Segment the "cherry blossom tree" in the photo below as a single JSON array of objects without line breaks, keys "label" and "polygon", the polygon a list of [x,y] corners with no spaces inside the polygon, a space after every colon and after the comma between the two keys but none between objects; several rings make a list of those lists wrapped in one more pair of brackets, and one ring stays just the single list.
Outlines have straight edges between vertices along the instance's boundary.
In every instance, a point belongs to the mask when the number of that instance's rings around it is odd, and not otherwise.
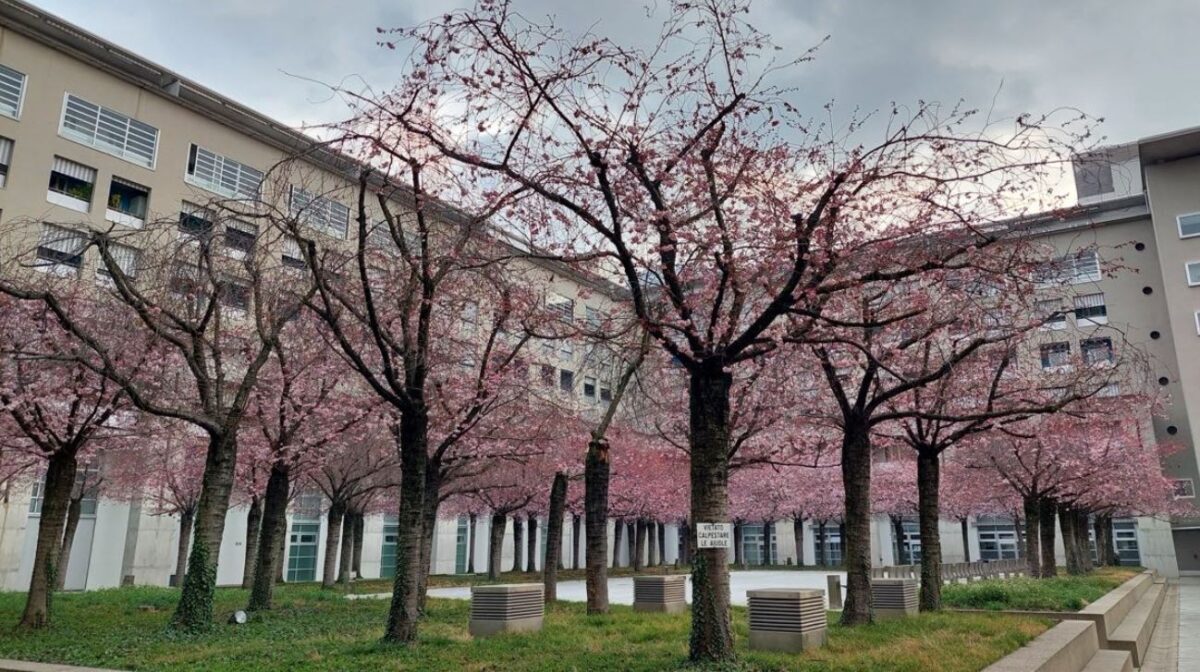
[{"label": "cherry blossom tree", "polygon": [[[74,493],[84,494],[89,484],[76,483],[81,464],[93,458],[101,446],[131,432],[128,398],[120,387],[75,361],[79,347],[60,326],[53,313],[40,305],[0,296],[0,322],[7,326],[0,335],[0,437],[11,473],[26,469],[45,470],[31,581],[20,627],[41,628],[51,624],[51,593],[60,588],[73,536],[73,525],[69,524]],[[131,348],[125,362],[134,368],[149,353]],[[78,509],[72,513],[77,524]]]}]

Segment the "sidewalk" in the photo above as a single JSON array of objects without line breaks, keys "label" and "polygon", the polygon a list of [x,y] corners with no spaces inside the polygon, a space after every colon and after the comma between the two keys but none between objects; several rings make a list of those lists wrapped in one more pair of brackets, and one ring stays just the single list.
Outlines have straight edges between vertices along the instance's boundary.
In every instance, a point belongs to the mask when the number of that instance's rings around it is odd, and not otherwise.
[{"label": "sidewalk", "polygon": [[1141,672],[1175,672],[1200,670],[1200,638],[1195,637],[1200,630],[1200,577],[1186,577],[1170,581],[1156,628]]}]

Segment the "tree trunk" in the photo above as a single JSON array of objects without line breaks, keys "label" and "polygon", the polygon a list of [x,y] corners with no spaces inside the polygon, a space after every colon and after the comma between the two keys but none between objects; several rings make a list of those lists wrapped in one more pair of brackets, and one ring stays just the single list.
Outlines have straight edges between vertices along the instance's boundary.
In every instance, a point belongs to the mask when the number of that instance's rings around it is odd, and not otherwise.
[{"label": "tree trunk", "polygon": [[656,522],[652,520],[647,520],[645,524],[646,546],[646,567],[652,567],[656,566],[660,563],[657,554],[657,530]]},{"label": "tree trunk", "polygon": [[843,522],[844,533],[841,539],[843,551],[843,562],[847,576],[847,591],[841,621],[842,625],[860,625],[872,622],[871,568],[872,564],[870,538],[871,508],[870,496],[871,478],[871,445],[868,426],[862,421],[852,419],[845,423],[842,451],[842,472],[844,487],[845,510]]},{"label": "tree trunk", "polygon": [[[728,461],[730,442],[730,390],[733,378],[717,362],[705,362],[702,369],[692,372],[690,379],[689,403],[690,485],[690,510],[693,523],[729,523],[728,504]],[[692,662],[728,661],[734,658],[733,633],[731,618],[728,554],[724,548],[692,548],[692,572],[693,594],[689,657]]]},{"label": "tree trunk", "polygon": [[1040,510],[1041,506],[1038,498],[1034,496],[1024,496],[1023,501],[1023,509],[1025,525],[1025,554],[1028,572],[1031,578],[1041,577],[1040,528],[1041,514]]},{"label": "tree trunk", "polygon": [[634,534],[634,546],[632,566],[635,573],[640,571],[644,568],[643,557],[645,550],[645,544],[647,533],[647,525],[645,519],[639,518],[635,521]]},{"label": "tree trunk", "polygon": [[[960,519],[962,541],[964,552],[964,562],[971,562],[969,538],[969,521],[967,517],[964,517]],[[924,533],[922,530],[922,542],[923,556],[925,540]]]},{"label": "tree trunk", "polygon": [[245,546],[242,588],[249,590],[252,586],[259,539],[261,532],[262,510],[262,499],[257,495],[252,496],[247,518],[247,527],[245,539]]},{"label": "tree trunk", "polygon": [[1093,571],[1095,567],[1092,557],[1089,535],[1089,516],[1087,512],[1082,510],[1076,510],[1077,519],[1075,524],[1075,528],[1079,541],[1080,564],[1084,573],[1089,573]]},{"label": "tree trunk", "polygon": [[184,631],[205,630],[212,625],[213,603],[221,542],[233,486],[237,455],[236,432],[232,431],[227,434],[210,436],[200,497],[195,516],[195,532],[179,602],[170,622],[173,628]]},{"label": "tree trunk", "polygon": [[58,563],[63,536],[66,514],[76,475],[76,450],[71,448],[57,450],[49,459],[43,490],[43,502],[39,521],[33,568],[24,611],[18,627],[36,629],[50,626],[52,594],[57,583]]},{"label": "tree trunk", "polygon": [[492,513],[489,531],[489,546],[488,579],[493,581],[498,580],[501,571],[502,553],[502,548],[507,520],[506,514],[501,513]]},{"label": "tree trunk", "polygon": [[343,517],[338,575],[338,583],[348,587],[351,579],[353,561],[354,539],[354,525],[352,513],[348,512]]},{"label": "tree trunk", "polygon": [[803,554],[804,548],[804,520],[800,517],[792,517],[795,551],[795,562],[798,567],[804,567],[804,558]]},{"label": "tree trunk", "polygon": [[766,520],[763,524],[763,551],[762,556],[764,565],[769,566],[776,563],[771,550],[774,533],[774,522],[770,520]]},{"label": "tree trunk", "polygon": [[365,525],[365,517],[362,511],[357,511],[352,514],[354,537],[354,542],[352,562],[352,569],[354,573],[354,578],[358,579],[362,579],[362,570],[361,566],[364,543]]},{"label": "tree trunk", "polygon": [[666,544],[665,525],[660,522],[657,524],[658,540],[658,557],[659,563],[665,565],[666,563],[666,556],[665,552],[666,548]]},{"label": "tree trunk", "polygon": [[1039,505],[1039,526],[1041,558],[1041,566],[1040,577],[1047,578],[1058,576],[1055,555],[1056,517],[1055,505],[1053,501],[1043,498]]},{"label": "tree trunk", "polygon": [[478,517],[474,511],[468,515],[468,519],[467,568],[467,573],[472,575],[475,574],[475,554]]},{"label": "tree trunk", "polygon": [[895,555],[897,565],[903,565],[912,564],[908,561],[907,554],[907,548],[904,538],[904,529],[902,517],[896,516],[889,516],[892,523],[896,554]]},{"label": "tree trunk", "polygon": [[639,559],[636,559],[635,548],[637,537],[637,530],[635,521],[631,521],[627,523],[626,536],[626,551],[629,567],[636,570],[640,561]]},{"label": "tree trunk", "polygon": [[829,567],[829,562],[826,532],[826,524],[823,520],[818,527],[819,565],[822,567]]},{"label": "tree trunk", "polygon": [[735,522],[733,528],[733,537],[734,555],[733,564],[740,568],[744,566],[743,551],[743,525],[739,522]]},{"label": "tree trunk", "polygon": [[424,502],[421,519],[422,531],[418,564],[418,608],[421,613],[425,613],[429,575],[432,569],[432,549],[441,499],[440,494],[441,478],[442,474],[440,463],[431,461],[427,466],[425,483]]},{"label": "tree trunk", "polygon": [[526,573],[534,573],[537,571],[536,564],[538,546],[537,542],[538,521],[535,515],[530,514],[527,519],[527,538]]},{"label": "tree trunk", "polygon": [[346,505],[340,501],[332,501],[327,516],[327,524],[321,588],[326,589],[332,588],[337,578],[337,568],[339,556],[339,543],[342,539],[342,530],[345,517]]},{"label": "tree trunk", "polygon": [[543,562],[544,601],[548,603],[557,600],[557,582],[559,563],[562,554],[563,524],[567,492],[567,475],[561,471],[554,474],[549,500],[548,516],[545,528],[546,541]]},{"label": "tree trunk", "polygon": [[55,590],[60,591],[64,589],[66,575],[69,568],[69,560],[75,536],[81,516],[83,494],[82,489],[78,497],[71,497],[68,506],[62,542],[59,551],[59,560],[56,572]]},{"label": "tree trunk", "polygon": [[251,611],[267,610],[272,607],[274,585],[280,574],[281,549],[287,534],[287,510],[290,493],[290,465],[283,461],[278,461],[272,464],[263,503],[262,521],[258,544],[258,552],[254,562],[253,583],[247,609]]},{"label": "tree trunk", "polygon": [[[581,523],[581,517],[577,514],[572,514],[572,530],[571,569],[580,569],[580,535],[582,530]],[[607,558],[604,558],[604,564],[607,564]]]},{"label": "tree trunk", "polygon": [[680,542],[679,547],[682,563],[690,565],[692,560],[691,547],[691,524],[689,520],[682,520],[679,525],[679,530]]},{"label": "tree trunk", "polygon": [[1068,575],[1074,576],[1082,574],[1079,556],[1078,536],[1074,528],[1076,518],[1073,511],[1070,507],[1061,504],[1057,506],[1059,523],[1062,534],[1066,570]]},{"label": "tree trunk", "polygon": [[185,585],[188,567],[188,556],[189,546],[193,542],[195,514],[191,509],[180,512],[179,533],[177,544],[177,560],[175,576],[176,580],[175,586]]},{"label": "tree trunk", "polygon": [[514,556],[511,571],[517,573],[522,572],[522,548],[524,535],[523,534],[523,521],[520,514],[513,515],[513,546]]},{"label": "tree trunk", "polygon": [[428,418],[422,409],[402,413],[400,426],[401,487],[397,528],[396,555],[397,569],[393,584],[393,593],[383,640],[394,643],[413,643],[417,636],[417,626],[420,615],[421,545],[424,532],[422,523],[425,500],[425,484],[428,461],[427,438]]},{"label": "tree trunk", "polygon": [[616,568],[620,566],[620,562],[619,558],[625,524],[622,520],[619,519],[614,522],[614,539],[613,546],[612,567]]},{"label": "tree trunk", "polygon": [[917,466],[918,504],[918,520],[922,554],[921,565],[920,606],[921,611],[935,611],[941,609],[941,598],[942,576],[940,571],[942,559],[939,524],[940,514],[940,456],[934,451],[919,451]]}]

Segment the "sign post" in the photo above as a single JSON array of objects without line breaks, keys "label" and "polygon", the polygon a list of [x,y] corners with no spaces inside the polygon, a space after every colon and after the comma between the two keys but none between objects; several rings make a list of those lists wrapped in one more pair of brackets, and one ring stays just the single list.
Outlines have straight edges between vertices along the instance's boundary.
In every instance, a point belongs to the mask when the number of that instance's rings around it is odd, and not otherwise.
[{"label": "sign post", "polygon": [[707,523],[697,522],[696,527],[696,541],[698,549],[713,548],[732,548],[733,527],[732,523]]}]

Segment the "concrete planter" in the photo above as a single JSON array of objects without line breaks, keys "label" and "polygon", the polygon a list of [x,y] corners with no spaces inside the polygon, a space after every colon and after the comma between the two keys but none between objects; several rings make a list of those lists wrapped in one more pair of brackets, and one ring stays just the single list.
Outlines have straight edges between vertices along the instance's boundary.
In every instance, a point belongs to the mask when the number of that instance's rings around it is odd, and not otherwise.
[{"label": "concrete planter", "polygon": [[655,612],[678,613],[688,609],[685,593],[687,575],[658,575],[656,576],[634,576],[634,598],[633,607],[636,612]]},{"label": "concrete planter", "polygon": [[871,587],[875,617],[880,620],[916,616],[918,612],[918,582],[914,579],[876,579],[871,582]]},{"label": "concrete planter", "polygon": [[544,618],[544,588],[542,584],[511,584],[503,585],[473,586],[471,590],[471,607],[469,631],[472,636],[484,637],[502,633],[541,631]]},{"label": "concrete planter", "polygon": [[827,640],[827,619],[825,611],[823,591],[815,590],[768,589],[747,591],[750,628],[750,649],[795,652],[824,646]]}]

